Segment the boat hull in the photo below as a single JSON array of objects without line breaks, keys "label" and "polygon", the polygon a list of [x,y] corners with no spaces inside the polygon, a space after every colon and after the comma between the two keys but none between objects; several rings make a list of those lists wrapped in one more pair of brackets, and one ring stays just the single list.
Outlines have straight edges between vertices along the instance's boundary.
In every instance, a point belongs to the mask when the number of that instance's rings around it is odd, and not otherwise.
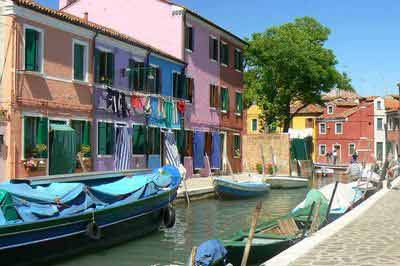
[{"label": "boat hull", "polygon": [[220,198],[235,199],[246,198],[257,197],[261,196],[265,194],[269,191],[269,184],[260,184],[260,186],[247,186],[243,184],[236,182],[228,181],[219,179],[215,179],[213,183],[215,192]]},{"label": "boat hull", "polygon": [[281,177],[270,177],[265,179],[265,182],[269,183],[271,185],[271,189],[287,189],[304,188],[308,186],[309,182],[309,180],[305,178],[301,178]]}]

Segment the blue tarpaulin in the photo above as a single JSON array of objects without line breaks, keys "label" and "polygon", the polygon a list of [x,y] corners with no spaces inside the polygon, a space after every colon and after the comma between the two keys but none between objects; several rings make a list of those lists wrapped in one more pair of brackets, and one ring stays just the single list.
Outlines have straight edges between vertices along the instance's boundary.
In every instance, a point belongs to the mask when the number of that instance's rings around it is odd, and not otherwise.
[{"label": "blue tarpaulin", "polygon": [[219,240],[209,240],[204,242],[203,242],[198,248],[196,252],[195,259],[195,265],[198,266],[211,266],[215,263],[224,259],[227,254],[227,251]]},{"label": "blue tarpaulin", "polygon": [[204,164],[205,140],[205,132],[200,132],[196,131],[194,134],[193,145],[193,165],[194,169],[199,169],[204,168]]},{"label": "blue tarpaulin", "polygon": [[211,168],[214,169],[220,169],[221,167],[221,140],[220,133],[217,132],[213,132],[212,135],[212,142],[211,161]]}]

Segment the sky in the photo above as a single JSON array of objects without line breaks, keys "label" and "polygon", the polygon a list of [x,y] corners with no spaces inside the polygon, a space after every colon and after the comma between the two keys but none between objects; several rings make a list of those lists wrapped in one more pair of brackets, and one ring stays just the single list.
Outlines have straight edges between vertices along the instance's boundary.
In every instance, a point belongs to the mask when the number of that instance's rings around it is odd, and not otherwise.
[{"label": "sky", "polygon": [[[359,94],[364,96],[373,95],[381,96],[387,94],[399,93],[396,84],[400,82],[400,1],[391,0],[267,0],[177,0],[175,1],[190,8],[240,37],[251,37],[251,33],[264,31],[269,27],[292,21],[297,17],[312,16],[326,26],[332,31],[326,46],[334,51],[339,61],[338,69],[347,72],[352,79],[353,86]],[[58,7],[58,0],[36,0],[42,4],[54,8]]]}]

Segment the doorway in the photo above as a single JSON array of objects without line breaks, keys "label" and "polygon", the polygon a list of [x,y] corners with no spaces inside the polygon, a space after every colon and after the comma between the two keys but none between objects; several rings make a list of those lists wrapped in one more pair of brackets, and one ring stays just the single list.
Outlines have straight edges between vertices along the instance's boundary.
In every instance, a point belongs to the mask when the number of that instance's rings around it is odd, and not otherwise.
[{"label": "doorway", "polygon": [[341,145],[339,144],[334,144],[332,149],[332,153],[335,148],[337,153],[337,158],[336,163],[340,163],[342,162],[341,149]]}]

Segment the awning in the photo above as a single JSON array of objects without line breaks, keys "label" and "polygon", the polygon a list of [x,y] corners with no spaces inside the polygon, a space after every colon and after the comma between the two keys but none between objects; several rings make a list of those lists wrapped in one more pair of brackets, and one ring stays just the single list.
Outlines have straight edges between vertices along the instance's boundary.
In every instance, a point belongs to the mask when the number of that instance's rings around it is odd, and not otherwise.
[{"label": "awning", "polygon": [[50,130],[53,131],[76,131],[73,128],[66,124],[57,124],[51,123],[50,126]]}]

